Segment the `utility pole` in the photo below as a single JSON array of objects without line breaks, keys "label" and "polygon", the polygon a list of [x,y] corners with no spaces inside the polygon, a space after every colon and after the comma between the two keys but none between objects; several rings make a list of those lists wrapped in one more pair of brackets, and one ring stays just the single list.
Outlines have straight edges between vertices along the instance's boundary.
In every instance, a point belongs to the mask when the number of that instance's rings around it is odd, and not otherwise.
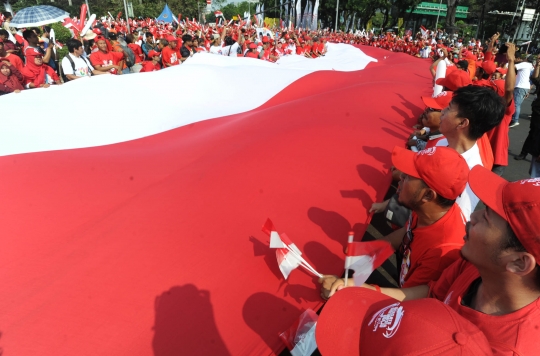
[{"label": "utility pole", "polygon": [[337,0],[336,9],[336,13],[335,28],[335,32],[337,32],[338,24],[338,20],[339,20],[338,16],[339,6],[339,0]]}]

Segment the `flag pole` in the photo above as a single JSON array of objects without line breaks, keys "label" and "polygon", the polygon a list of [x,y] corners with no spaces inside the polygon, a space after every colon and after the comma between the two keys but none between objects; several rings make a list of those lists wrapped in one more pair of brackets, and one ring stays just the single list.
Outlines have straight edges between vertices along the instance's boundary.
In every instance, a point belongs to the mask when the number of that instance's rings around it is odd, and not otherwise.
[{"label": "flag pole", "polygon": [[[349,258],[347,255],[345,258],[345,278],[344,276],[345,287],[347,286],[348,280],[348,266]],[[352,231],[349,232],[348,240],[348,244],[350,244],[353,242],[354,238],[354,232]]]},{"label": "flag pole", "polygon": [[288,251],[292,253],[298,260],[300,260],[302,266],[307,269],[320,278],[321,278],[324,276],[318,272],[300,255],[293,249],[288,245],[286,243],[285,245]]}]

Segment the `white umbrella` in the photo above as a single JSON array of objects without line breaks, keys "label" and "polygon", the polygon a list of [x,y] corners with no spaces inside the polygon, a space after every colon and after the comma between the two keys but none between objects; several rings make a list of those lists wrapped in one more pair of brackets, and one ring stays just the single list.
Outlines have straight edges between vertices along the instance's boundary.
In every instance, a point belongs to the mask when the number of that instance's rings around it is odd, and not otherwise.
[{"label": "white umbrella", "polygon": [[40,26],[61,21],[68,17],[69,17],[69,13],[55,7],[46,5],[40,5],[22,9],[17,12],[11,21],[10,26],[18,28],[25,27],[29,27]]}]

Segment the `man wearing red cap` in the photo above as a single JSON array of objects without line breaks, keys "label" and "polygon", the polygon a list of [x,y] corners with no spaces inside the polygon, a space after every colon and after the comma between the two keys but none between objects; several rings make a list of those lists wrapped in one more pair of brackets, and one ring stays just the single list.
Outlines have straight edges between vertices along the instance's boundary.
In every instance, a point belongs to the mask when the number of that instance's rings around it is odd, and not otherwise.
[{"label": "man wearing red cap", "polygon": [[[514,182],[509,182],[480,166],[475,166],[469,174],[469,183],[472,189],[486,205],[485,209],[475,211],[467,225],[460,259],[446,269],[438,280],[416,287],[399,289],[393,288],[378,288],[380,292],[401,301],[430,297],[442,301],[477,326],[486,336],[496,354],[507,355],[536,355],[540,349],[540,339],[537,334],[540,327],[540,236],[540,179],[525,179]],[[341,280],[333,285],[330,291],[330,296],[344,286]],[[367,285],[362,286],[373,290],[377,288]]]},{"label": "man wearing red cap", "polygon": [[160,53],[156,51],[152,50],[148,53],[149,58],[151,58],[151,61],[147,61],[143,62],[142,68],[140,72],[150,72],[160,70],[161,68],[160,63],[159,65],[160,59]]},{"label": "man wearing red cap", "polygon": [[[463,157],[453,149],[445,147],[434,147],[416,153],[396,146],[392,153],[392,162],[397,169],[402,172],[398,192],[398,203],[412,210],[407,225],[382,238],[391,243],[396,252],[399,276],[399,285],[403,287],[421,285],[437,279],[445,268],[459,258],[459,250],[462,246],[466,220],[455,200],[465,189],[469,169]],[[327,276],[320,281],[326,288],[336,280],[336,276]]]},{"label": "man wearing red cap", "polygon": [[[173,36],[168,36],[166,40],[167,44],[163,40],[163,47],[161,51],[161,55],[164,68],[179,65],[180,61],[179,59],[180,55],[177,49],[178,40]],[[162,40],[159,42],[162,43]]]}]

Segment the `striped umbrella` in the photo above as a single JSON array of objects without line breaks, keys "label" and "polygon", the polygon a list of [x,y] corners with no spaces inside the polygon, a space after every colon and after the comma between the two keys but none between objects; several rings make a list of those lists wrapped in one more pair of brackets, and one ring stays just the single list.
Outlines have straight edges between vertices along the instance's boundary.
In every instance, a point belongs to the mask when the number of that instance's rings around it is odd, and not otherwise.
[{"label": "striped umbrella", "polygon": [[23,10],[18,11],[11,21],[10,26],[18,28],[25,27],[41,26],[44,25],[57,22],[62,21],[66,18],[69,17],[69,13],[55,7],[46,5],[41,5],[21,9]]}]

